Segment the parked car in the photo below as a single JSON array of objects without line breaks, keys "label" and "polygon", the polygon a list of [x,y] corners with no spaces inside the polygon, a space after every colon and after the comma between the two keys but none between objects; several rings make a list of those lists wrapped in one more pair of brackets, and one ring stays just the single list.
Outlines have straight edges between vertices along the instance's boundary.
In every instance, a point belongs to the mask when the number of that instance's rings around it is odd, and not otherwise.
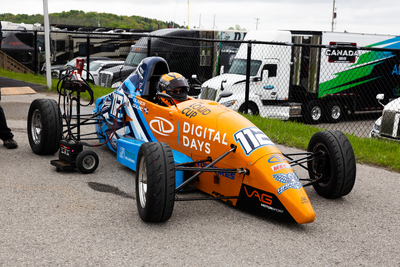
[{"label": "parked car", "polygon": [[[64,70],[71,67],[76,67],[76,59],[81,58],[83,58],[85,61],[86,63],[86,57],[76,57],[68,62],[64,65],[52,65],[51,68],[51,74],[52,78],[59,79]],[[96,61],[97,60],[110,61],[111,59],[107,57],[90,57],[90,62]],[[44,74],[45,70],[45,63],[42,68],[42,71]]]},{"label": "parked car", "polygon": [[91,77],[89,77],[89,82],[91,82],[95,84],[95,85],[99,85],[99,75],[100,71],[102,71],[112,67],[119,66],[124,64],[124,61],[120,61],[102,60],[97,60],[90,63],[89,71],[91,75]]},{"label": "parked car", "polygon": [[376,98],[380,104],[384,106],[383,113],[382,111],[382,116],[377,119],[374,124],[369,135],[371,137],[376,137],[389,139],[393,140],[400,141],[400,129],[399,125],[400,121],[400,98],[397,98],[384,105],[380,102],[384,99],[384,94],[378,94]]}]

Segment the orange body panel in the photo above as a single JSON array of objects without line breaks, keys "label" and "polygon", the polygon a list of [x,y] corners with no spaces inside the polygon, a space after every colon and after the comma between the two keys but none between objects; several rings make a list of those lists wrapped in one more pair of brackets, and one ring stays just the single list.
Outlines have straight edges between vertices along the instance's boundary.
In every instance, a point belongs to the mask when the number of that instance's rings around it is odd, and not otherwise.
[{"label": "orange body panel", "polygon": [[[214,166],[220,168],[243,168],[249,170],[249,175],[228,173],[221,173],[205,172],[200,175],[196,185],[199,190],[214,196],[241,196],[257,199],[262,207],[278,213],[282,211],[274,205],[274,201],[280,202],[297,223],[308,223],[314,220],[315,214],[305,190],[301,185],[295,173],[277,147],[255,125],[239,114],[214,101],[192,99],[178,104],[177,106],[163,107],[137,96],[140,110],[146,109],[144,116],[152,132],[159,142],[167,142],[171,148],[184,154],[195,160],[203,160],[210,156],[213,160],[231,149],[231,144],[238,146],[235,153],[231,153]],[[234,199],[227,201],[235,206],[239,200]],[[204,167],[206,162],[198,165]]]}]

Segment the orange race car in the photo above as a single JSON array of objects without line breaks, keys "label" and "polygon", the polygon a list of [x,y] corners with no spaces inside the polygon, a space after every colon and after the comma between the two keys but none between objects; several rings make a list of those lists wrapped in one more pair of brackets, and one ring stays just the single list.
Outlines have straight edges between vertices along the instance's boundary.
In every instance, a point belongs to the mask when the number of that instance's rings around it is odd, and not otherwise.
[{"label": "orange race car", "polygon": [[[150,57],[143,60],[136,70],[115,91],[96,100],[95,112],[88,118],[78,115],[78,122],[84,118],[83,124],[94,120],[98,139],[116,153],[117,161],[136,171],[136,199],[140,217],[145,221],[152,222],[166,221],[171,217],[176,200],[220,199],[232,205],[269,216],[287,219],[300,223],[309,223],[314,221],[315,213],[303,186],[313,185],[318,194],[326,198],[336,198],[346,195],[352,190],[356,175],[356,165],[352,146],[344,134],[338,131],[322,131],[315,134],[309,142],[308,152],[293,154],[282,153],[266,135],[252,123],[241,115],[215,101],[191,98],[187,94],[187,82],[179,73],[171,73],[165,60],[159,57]],[[39,154],[43,154],[47,144],[61,143],[60,160],[66,160],[83,172],[89,173],[95,170],[98,164],[98,156],[90,150],[84,151],[81,147],[83,143],[78,134],[72,134],[71,128],[79,128],[80,124],[73,126],[69,122],[63,136],[61,132],[56,132],[55,137],[36,135],[41,118],[45,113],[38,104],[32,103],[28,118],[28,133],[32,149]],[[177,197],[177,193],[193,185],[210,196],[194,199]],[[55,126],[59,126],[61,117],[68,120],[67,112],[57,112],[57,104],[47,101],[54,110]],[[292,168],[296,164],[308,169],[309,179],[299,179]],[[53,161],[58,170],[63,170],[64,163]],[[50,152],[54,153],[58,150],[58,144]]]}]

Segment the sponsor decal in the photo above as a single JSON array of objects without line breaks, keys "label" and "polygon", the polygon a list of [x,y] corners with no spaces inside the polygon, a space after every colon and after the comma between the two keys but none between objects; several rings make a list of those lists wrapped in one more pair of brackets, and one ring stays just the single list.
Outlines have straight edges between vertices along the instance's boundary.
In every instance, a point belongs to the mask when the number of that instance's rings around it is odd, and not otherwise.
[{"label": "sponsor decal", "polygon": [[[216,173],[219,175],[225,177],[229,179],[234,180],[235,178],[235,173],[219,172]],[[199,167],[205,168],[208,164],[204,162],[200,162],[202,163],[199,163]],[[216,168],[218,167],[213,166],[210,168]]]},{"label": "sponsor decal", "polygon": [[234,136],[236,142],[239,142],[246,155],[249,155],[254,151],[259,148],[263,146],[269,146],[274,145],[272,141],[259,129],[256,127],[250,127],[241,130],[235,133]]},{"label": "sponsor decal", "polygon": [[273,204],[272,203],[273,196],[270,195],[266,193],[261,193],[261,196],[257,190],[253,190],[253,191],[249,193],[246,186],[244,186],[245,192],[248,198],[254,197],[258,198],[260,202],[269,206]]},{"label": "sponsor decal", "polygon": [[128,151],[123,147],[121,147],[119,153],[119,157],[126,160],[136,164],[135,160],[136,158],[135,154],[129,151]]},{"label": "sponsor decal", "polygon": [[277,174],[273,174],[273,178],[278,182],[281,183],[285,184],[276,190],[279,196],[281,194],[285,191],[291,188],[295,189],[299,189],[302,188],[302,184],[300,183],[299,179],[295,173],[294,172],[292,173],[283,174],[281,173]]},{"label": "sponsor decal", "polygon": [[284,169],[291,168],[290,164],[286,163],[282,163],[278,164],[271,166],[272,171],[275,172],[279,170]]},{"label": "sponsor decal", "polygon": [[158,134],[165,136],[167,136],[174,131],[174,127],[173,124],[166,119],[161,117],[155,117],[154,119],[150,121],[149,125],[152,130],[153,131]]},{"label": "sponsor decal", "polygon": [[185,108],[182,110],[182,114],[183,114],[189,118],[191,118],[197,116],[198,114],[207,115],[212,112],[211,111],[211,110],[205,107],[206,106],[200,103],[193,103],[195,104],[191,104],[189,107]]},{"label": "sponsor decal", "polygon": [[273,207],[265,204],[263,203],[261,203],[262,208],[263,207],[279,213],[284,213],[284,211]]},{"label": "sponsor decal", "polygon": [[282,155],[277,154],[272,156],[268,159],[269,164],[270,163],[277,163],[286,161],[286,158]]},{"label": "sponsor decal", "polygon": [[208,154],[211,152],[211,146],[210,142],[214,142],[225,145],[229,145],[226,141],[226,133],[222,133],[211,128],[204,127],[200,125],[191,124],[187,122],[183,122],[182,133],[182,145],[199,151],[203,151]]},{"label": "sponsor decal", "polygon": [[[359,55],[359,53],[356,47],[356,43],[346,43],[334,42],[330,42],[330,45],[334,45],[338,46],[336,48],[328,49],[325,50],[325,55],[328,56],[328,61],[332,63],[339,62],[345,62],[354,63]],[[355,49],[349,48],[345,48],[342,46],[353,46],[354,48]]]},{"label": "sponsor decal", "polygon": [[398,65],[395,64],[393,70],[391,74],[394,75],[400,75],[400,64]]},{"label": "sponsor decal", "polygon": [[133,104],[132,106],[136,109],[143,111],[144,111],[145,106],[145,102],[142,101],[137,99],[138,98],[134,97],[132,98]]},{"label": "sponsor decal", "polygon": [[301,197],[301,202],[302,204],[306,204],[310,202],[309,201],[306,197]]}]

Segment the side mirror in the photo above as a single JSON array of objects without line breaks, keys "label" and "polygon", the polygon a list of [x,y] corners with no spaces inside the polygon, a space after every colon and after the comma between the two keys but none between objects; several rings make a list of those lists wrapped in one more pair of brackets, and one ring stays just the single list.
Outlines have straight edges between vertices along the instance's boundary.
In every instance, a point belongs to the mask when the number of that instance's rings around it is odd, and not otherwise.
[{"label": "side mirror", "polygon": [[224,74],[224,66],[223,64],[220,68],[220,74]]},{"label": "side mirror", "polygon": [[223,84],[227,82],[226,78],[225,80],[222,80],[221,83],[220,90],[223,91],[224,89],[224,88]]},{"label": "side mirror", "polygon": [[377,100],[383,100],[384,98],[384,94],[378,94],[376,97]]},{"label": "side mirror", "polygon": [[190,77],[194,80],[196,81],[194,82],[197,82],[200,86],[201,83],[198,79],[196,74],[194,74]]},{"label": "side mirror", "polygon": [[218,102],[222,99],[220,98],[229,97],[234,93],[228,91],[221,93],[218,98],[216,102]]},{"label": "side mirror", "polygon": [[384,98],[384,94],[378,94],[376,97],[376,99],[379,101],[377,102],[383,106],[385,105],[381,102]]}]

